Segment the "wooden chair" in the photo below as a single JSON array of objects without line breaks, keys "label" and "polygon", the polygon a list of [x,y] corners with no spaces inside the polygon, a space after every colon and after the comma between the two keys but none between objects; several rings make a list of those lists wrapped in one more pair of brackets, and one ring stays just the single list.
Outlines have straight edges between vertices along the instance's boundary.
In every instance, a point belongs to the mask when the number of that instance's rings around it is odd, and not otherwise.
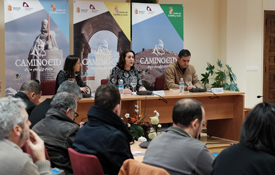
[{"label": "wooden chair", "polygon": [[41,84],[43,91],[42,90],[42,95],[55,95],[55,90],[56,82],[55,80],[53,81],[42,81]]},{"label": "wooden chair", "polygon": [[110,79],[101,79],[101,85],[103,85],[108,84],[109,80]]},{"label": "wooden chair", "polygon": [[164,90],[164,87],[165,77],[156,77],[155,82],[155,90]]},{"label": "wooden chair", "polygon": [[165,170],[161,168],[160,168],[145,164],[133,159],[128,159],[124,161],[122,166],[120,170],[118,175],[148,175],[146,174],[155,175],[169,175],[169,173]]},{"label": "wooden chair", "polygon": [[100,163],[97,157],[93,155],[80,153],[76,151],[71,148],[68,148],[68,150],[72,167],[74,175],[104,175],[104,172]]}]

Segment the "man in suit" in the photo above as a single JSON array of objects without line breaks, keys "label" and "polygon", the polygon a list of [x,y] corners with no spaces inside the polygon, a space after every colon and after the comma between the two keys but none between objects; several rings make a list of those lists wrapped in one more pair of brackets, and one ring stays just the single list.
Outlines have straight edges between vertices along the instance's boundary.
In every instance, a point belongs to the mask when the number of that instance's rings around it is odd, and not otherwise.
[{"label": "man in suit", "polygon": [[187,86],[185,82],[185,86],[184,89],[187,90],[197,87],[200,88],[202,87],[195,70],[194,66],[190,65],[189,63],[191,58],[191,54],[188,50],[184,49],[180,51],[178,55],[177,62],[172,63],[166,68],[165,77],[165,85],[164,89],[167,90],[171,88],[179,88],[179,82],[182,77],[184,82],[189,75],[190,75],[192,79],[192,84],[188,86]]},{"label": "man in suit", "polygon": [[[22,100],[10,97],[0,99],[0,158],[0,175],[20,175],[27,174],[36,175],[40,174],[47,175],[51,175],[50,166],[50,161],[46,160],[43,140],[41,140],[37,134],[31,130],[29,128],[30,123],[28,119],[28,115],[25,109],[26,106]],[[32,151],[35,161],[35,165],[29,154],[23,153],[21,148],[24,144],[28,145]]]},{"label": "man in suit", "polygon": [[42,94],[42,88],[40,84],[36,81],[35,80],[31,80],[23,83],[21,87],[19,92],[12,97],[17,98],[21,98],[26,104],[26,110],[28,114],[29,115],[30,115],[32,111],[36,106],[39,102],[39,100]]}]

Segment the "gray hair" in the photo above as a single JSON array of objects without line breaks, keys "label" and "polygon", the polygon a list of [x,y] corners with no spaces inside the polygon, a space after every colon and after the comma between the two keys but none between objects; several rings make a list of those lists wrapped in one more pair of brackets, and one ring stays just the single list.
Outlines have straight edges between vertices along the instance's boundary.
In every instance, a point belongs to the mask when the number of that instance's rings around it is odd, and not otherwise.
[{"label": "gray hair", "polygon": [[26,104],[19,98],[8,97],[0,99],[0,139],[6,139],[10,136],[15,125],[18,125],[22,127],[22,130],[24,127],[24,120],[26,116],[22,114],[22,109],[25,110],[26,106]]},{"label": "gray hair", "polygon": [[71,110],[76,110],[77,103],[76,98],[75,96],[67,92],[59,92],[61,93],[57,93],[54,97],[50,105],[53,108],[63,112],[66,112],[68,108],[73,109]]},{"label": "gray hair", "polygon": [[72,94],[76,96],[76,98],[80,99],[82,98],[82,94],[78,85],[75,83],[71,81],[67,81],[69,80],[65,81],[61,84],[57,90],[57,93],[63,92],[67,92]]},{"label": "gray hair", "polygon": [[40,83],[34,80],[29,80],[31,81],[27,81],[23,83],[20,89],[20,91],[25,91],[29,93],[34,92],[35,92],[36,95],[38,95],[42,92],[42,88],[40,84],[38,84]]}]

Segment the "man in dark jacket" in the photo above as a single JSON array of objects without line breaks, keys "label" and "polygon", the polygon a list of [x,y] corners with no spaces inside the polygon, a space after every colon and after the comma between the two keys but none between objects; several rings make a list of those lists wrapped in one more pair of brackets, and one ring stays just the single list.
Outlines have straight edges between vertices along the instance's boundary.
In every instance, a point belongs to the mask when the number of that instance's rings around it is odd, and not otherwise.
[{"label": "man in dark jacket", "polygon": [[56,94],[54,98],[51,103],[51,107],[46,114],[46,118],[37,123],[33,128],[33,129],[41,138],[44,142],[49,155],[52,167],[56,167],[65,170],[66,174],[70,174],[73,173],[68,152],[68,150],[72,145],[75,136],[79,129],[79,125],[73,121],[79,115],[75,112],[77,109],[77,101],[75,96],[67,92],[61,92]]},{"label": "man in dark jacket", "polygon": [[[54,97],[54,95],[52,98],[48,98],[46,99],[41,103],[35,107],[32,111],[31,116],[30,114],[29,119],[31,123],[30,129],[31,128],[37,123],[44,118],[45,118],[46,113],[50,108],[50,104],[52,101]],[[82,98],[82,94],[80,90],[78,85],[75,83],[71,81],[64,81],[59,87],[57,91],[57,93],[62,92],[67,92],[72,94],[76,96],[78,101]]]},{"label": "man in dark jacket", "polygon": [[36,81],[34,80],[32,80],[24,82],[20,88],[20,91],[12,97],[16,98],[20,98],[25,102],[26,106],[26,110],[29,116],[31,116],[30,115],[32,111],[36,106],[39,102],[39,100],[42,94],[42,88],[40,84]]},{"label": "man in dark jacket", "polygon": [[114,85],[109,84],[100,86],[96,91],[95,96],[95,105],[91,106],[88,112],[88,123],[82,127],[77,134],[74,141],[73,145],[73,149],[79,152],[87,154],[91,154],[97,156],[101,164],[105,174],[109,174],[111,175],[115,174],[117,175],[121,166],[126,159],[133,158],[132,154],[130,150],[129,142],[131,142],[133,138],[119,116],[121,108],[120,103],[120,95],[118,89]]}]

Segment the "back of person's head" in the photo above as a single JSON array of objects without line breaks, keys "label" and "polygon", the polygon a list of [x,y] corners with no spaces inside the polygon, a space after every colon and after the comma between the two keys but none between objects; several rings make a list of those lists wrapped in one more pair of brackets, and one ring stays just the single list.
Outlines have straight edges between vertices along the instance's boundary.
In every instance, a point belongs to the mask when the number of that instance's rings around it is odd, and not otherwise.
[{"label": "back of person's head", "polygon": [[68,55],[66,58],[64,65],[64,68],[63,69],[67,74],[72,76],[73,77],[75,76],[74,69],[74,67],[77,62],[79,58],[80,57],[78,57],[75,55]]},{"label": "back of person's head", "polygon": [[264,103],[260,103],[253,108],[248,115],[243,124],[241,131],[241,137],[240,142],[253,149],[262,151],[266,152],[275,156],[275,108],[274,104],[263,102]]},{"label": "back of person's head", "polygon": [[[62,112],[65,112],[65,114],[68,108],[69,108],[75,111],[76,111],[77,103],[76,97],[70,93],[66,92],[59,92],[61,93],[57,93],[54,97],[50,105],[53,108]],[[79,87],[78,88],[79,90]]]},{"label": "back of person's head", "polygon": [[100,107],[112,110],[115,108],[117,104],[120,104],[121,99],[120,94],[116,86],[115,86],[111,84],[105,84],[107,85],[102,85],[98,87],[95,93],[95,105]]},{"label": "back of person's head", "polygon": [[80,89],[78,85],[74,82],[70,81],[66,80],[68,81],[64,81],[59,87],[57,91],[57,93],[63,92],[67,92],[72,94],[76,96],[76,98],[80,99],[82,98],[82,94]]},{"label": "back of person's head", "polygon": [[185,49],[183,49],[179,52],[178,56],[179,58],[191,56],[191,52],[190,54],[189,50]]},{"label": "back of person's head", "polygon": [[23,130],[24,127],[24,121],[25,117],[22,112],[23,111],[21,110],[26,108],[26,104],[19,98],[8,97],[4,98],[1,98],[0,101],[0,139],[6,139],[10,136],[15,125],[19,125]]},{"label": "back of person's head", "polygon": [[202,121],[202,110],[203,106],[201,103],[194,99],[184,98],[186,99],[182,99],[177,102],[174,107],[173,110],[172,119],[173,117],[173,123],[178,125],[179,124],[185,127],[189,127],[190,123],[196,119],[200,122]]},{"label": "back of person's head", "polygon": [[131,50],[125,50],[121,52],[123,53],[120,54],[119,62],[118,60],[117,66],[121,69],[124,69],[125,63],[126,65],[126,59],[125,61],[126,55],[128,52],[134,53],[133,54],[135,59],[135,52]]},{"label": "back of person's head", "polygon": [[38,81],[36,80],[31,80],[24,82],[21,86],[20,91],[23,91],[29,93],[33,92],[37,95],[38,95],[42,92],[42,88]]}]

